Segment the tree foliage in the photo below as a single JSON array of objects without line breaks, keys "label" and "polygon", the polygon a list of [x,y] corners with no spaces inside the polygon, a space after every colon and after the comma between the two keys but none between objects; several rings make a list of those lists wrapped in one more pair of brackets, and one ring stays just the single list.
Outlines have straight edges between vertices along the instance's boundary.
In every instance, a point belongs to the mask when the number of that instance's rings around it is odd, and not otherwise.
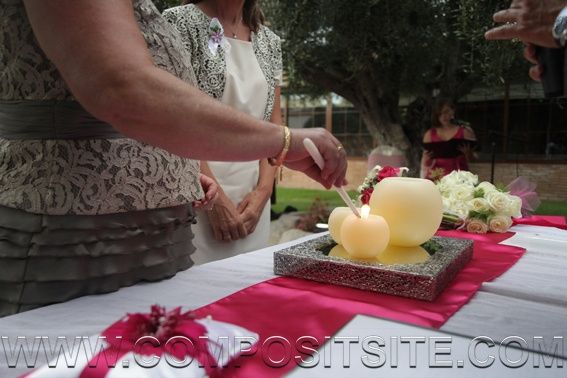
[{"label": "tree foliage", "polygon": [[484,85],[491,87],[499,87],[504,81],[519,82],[526,82],[528,64],[522,57],[522,43],[518,41],[488,41],[484,39],[484,32],[494,26],[492,16],[496,11],[507,8],[511,2],[507,0],[486,0],[482,1],[472,0],[459,0],[457,12],[453,27],[458,38],[465,43],[467,47],[461,64],[464,70],[476,79],[480,79]]},{"label": "tree foliage", "polygon": [[[284,58],[289,80],[291,92],[317,94],[332,91],[348,99],[360,112],[370,133],[382,144],[393,144],[408,151],[414,163],[419,139],[427,117],[423,114],[416,116],[414,109],[409,109],[410,120],[402,119],[398,106],[400,95],[415,97],[421,113],[426,113],[434,88],[443,96],[458,99],[480,84],[492,86],[526,73],[525,65],[519,53],[519,45],[508,42],[487,42],[482,35],[492,24],[494,10],[507,8],[509,0],[360,0],[354,1],[332,0],[264,0],[263,5],[273,28],[283,37]],[[412,125],[417,118],[421,121]]]},{"label": "tree foliage", "polygon": [[417,1],[382,0],[359,0],[355,2],[347,2],[339,0],[303,0],[297,1],[283,0],[265,1],[265,7],[272,24],[284,38],[284,49],[292,85],[295,90],[320,90],[322,85],[330,85],[331,83],[319,83],[308,79],[318,71],[328,77],[342,79],[332,85],[348,93],[350,88],[359,78],[364,76],[380,84],[385,90],[414,87],[420,80],[415,77],[425,77],[442,50],[436,39],[442,34],[442,27],[436,22],[434,9],[429,2]]}]

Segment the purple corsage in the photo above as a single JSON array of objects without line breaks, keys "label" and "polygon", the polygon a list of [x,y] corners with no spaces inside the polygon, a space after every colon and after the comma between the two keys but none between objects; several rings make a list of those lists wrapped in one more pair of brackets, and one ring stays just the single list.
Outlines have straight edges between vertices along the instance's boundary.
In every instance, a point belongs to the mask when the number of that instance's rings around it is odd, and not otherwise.
[{"label": "purple corsage", "polygon": [[212,18],[209,27],[209,34],[208,47],[212,55],[216,57],[219,47],[220,47],[227,52],[230,50],[230,45],[226,39],[224,35],[224,30],[220,21],[216,18]]}]

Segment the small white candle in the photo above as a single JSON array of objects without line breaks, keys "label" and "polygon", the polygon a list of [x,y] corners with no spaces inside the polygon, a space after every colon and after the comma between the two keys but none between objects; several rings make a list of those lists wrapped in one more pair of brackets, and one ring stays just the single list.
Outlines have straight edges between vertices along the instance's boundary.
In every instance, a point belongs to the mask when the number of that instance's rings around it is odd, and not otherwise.
[{"label": "small white candle", "polygon": [[430,256],[425,249],[419,246],[409,247],[401,247],[390,245],[377,256],[378,261],[383,264],[389,265],[390,264],[412,264],[423,263],[429,260]]},{"label": "small white candle", "polygon": [[380,216],[370,214],[370,207],[367,205],[363,205],[360,211],[361,216],[360,218],[353,214],[349,214],[343,221],[340,234],[340,238],[344,247],[351,257],[356,258],[362,258],[366,259],[375,257],[387,247],[390,237],[390,230],[384,218]]},{"label": "small white candle", "polygon": [[341,228],[344,221],[347,216],[353,214],[353,213],[349,207],[336,207],[331,213],[329,217],[328,223],[330,235],[337,244],[341,244],[341,240],[340,235]]}]

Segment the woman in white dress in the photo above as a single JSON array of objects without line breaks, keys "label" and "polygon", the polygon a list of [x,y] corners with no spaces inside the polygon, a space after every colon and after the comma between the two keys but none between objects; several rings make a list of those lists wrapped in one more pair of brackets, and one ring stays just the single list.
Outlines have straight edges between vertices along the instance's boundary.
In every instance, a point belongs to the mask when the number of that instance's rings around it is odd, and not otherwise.
[{"label": "woman in white dress", "polygon": [[[191,62],[196,74],[199,88],[221,102],[257,118],[281,125],[280,90],[282,74],[281,44],[279,37],[263,25],[263,17],[256,0],[229,1],[225,0],[204,0],[200,1],[184,1],[185,5],[169,9],[164,12],[164,17],[180,31],[184,44],[191,52]],[[212,210],[197,212],[198,224],[194,227],[196,252],[192,257],[197,264],[225,258],[267,246],[269,237],[270,197],[272,192],[275,169],[265,159],[245,162],[231,162],[201,161],[202,172],[216,179],[221,188],[219,195]]]}]

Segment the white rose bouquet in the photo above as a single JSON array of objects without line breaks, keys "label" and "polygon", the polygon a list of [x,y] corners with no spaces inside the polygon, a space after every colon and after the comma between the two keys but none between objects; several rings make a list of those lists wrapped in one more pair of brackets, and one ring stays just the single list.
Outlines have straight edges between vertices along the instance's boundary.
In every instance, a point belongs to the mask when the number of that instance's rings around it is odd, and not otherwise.
[{"label": "white rose bouquet", "polygon": [[513,217],[521,217],[522,201],[520,197],[511,194],[503,189],[499,188],[488,182],[478,182],[478,176],[466,171],[454,171],[438,181],[437,186],[442,195],[445,214],[443,218],[442,227],[447,228],[464,228],[467,232],[478,233],[496,232],[501,233],[506,232],[511,226]]}]

